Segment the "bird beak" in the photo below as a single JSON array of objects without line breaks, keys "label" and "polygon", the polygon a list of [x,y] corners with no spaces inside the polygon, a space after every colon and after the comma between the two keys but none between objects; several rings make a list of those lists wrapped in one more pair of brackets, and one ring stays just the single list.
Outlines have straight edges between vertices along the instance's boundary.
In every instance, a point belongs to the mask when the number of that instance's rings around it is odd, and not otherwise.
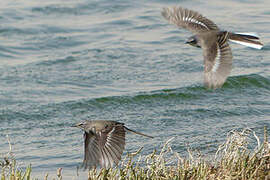
[{"label": "bird beak", "polygon": [[72,127],[78,127],[78,124],[73,124],[75,125],[69,126]]}]

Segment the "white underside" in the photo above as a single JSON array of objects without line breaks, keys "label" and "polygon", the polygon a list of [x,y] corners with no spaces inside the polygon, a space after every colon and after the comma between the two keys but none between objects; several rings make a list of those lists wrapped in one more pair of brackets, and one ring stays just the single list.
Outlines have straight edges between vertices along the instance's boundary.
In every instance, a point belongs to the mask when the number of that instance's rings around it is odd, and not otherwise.
[{"label": "white underside", "polygon": [[216,72],[218,69],[220,65],[220,60],[221,56],[219,46],[217,49],[217,55],[215,61],[215,62],[212,68],[212,72]]},{"label": "white underside", "polygon": [[261,49],[263,46],[258,44],[250,43],[239,41],[233,40],[229,40],[229,41],[239,44],[253,48],[257,49]]}]

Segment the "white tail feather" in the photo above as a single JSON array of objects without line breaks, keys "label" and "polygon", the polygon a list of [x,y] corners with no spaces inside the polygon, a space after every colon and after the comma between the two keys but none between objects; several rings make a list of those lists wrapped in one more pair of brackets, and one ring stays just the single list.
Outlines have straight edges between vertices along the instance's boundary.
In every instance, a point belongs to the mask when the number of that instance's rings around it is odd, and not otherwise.
[{"label": "white tail feather", "polygon": [[255,32],[243,32],[245,33],[241,32],[234,32],[235,34],[246,35],[253,36],[259,38],[259,35]]},{"label": "white tail feather", "polygon": [[229,41],[239,44],[253,48],[258,49],[260,49],[264,46],[262,45],[252,43],[250,43],[239,41],[233,40],[229,40]]}]

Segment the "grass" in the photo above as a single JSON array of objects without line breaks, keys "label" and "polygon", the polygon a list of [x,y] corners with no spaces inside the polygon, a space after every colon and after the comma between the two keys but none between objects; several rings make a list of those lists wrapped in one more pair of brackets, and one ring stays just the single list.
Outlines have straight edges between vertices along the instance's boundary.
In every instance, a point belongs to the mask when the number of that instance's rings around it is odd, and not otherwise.
[{"label": "grass", "polygon": [[[226,142],[219,146],[214,157],[203,156],[188,149],[189,156],[184,158],[177,153],[173,151],[170,145],[171,140],[167,141],[158,154],[156,151],[146,156],[142,157],[140,155],[142,148],[135,152],[127,155],[119,166],[114,168],[97,170],[98,169],[93,169],[88,172],[88,179],[94,180],[99,179],[141,179],[139,180],[148,179],[176,179],[211,179],[215,180],[222,179],[251,179],[270,180],[270,144],[268,140],[266,126],[264,132],[264,140],[262,144],[256,134],[252,130],[233,131],[229,133]],[[13,152],[10,145],[10,151],[4,157],[0,157],[1,180],[11,180],[15,179],[22,180],[27,179],[25,180],[33,179],[31,176],[31,166],[28,167],[23,171],[17,168],[15,159],[11,152]],[[256,148],[251,150],[249,147],[251,138],[257,143]],[[61,169],[59,169],[55,179],[62,179]],[[45,175],[45,180],[49,175]]]},{"label": "grass", "polygon": [[2,157],[0,156],[1,159],[0,160],[1,180],[30,180],[31,178],[31,165],[28,166],[25,171],[20,170],[17,168],[16,161],[12,152],[12,147],[9,138],[7,137],[8,142],[9,146],[9,152],[5,155]]}]

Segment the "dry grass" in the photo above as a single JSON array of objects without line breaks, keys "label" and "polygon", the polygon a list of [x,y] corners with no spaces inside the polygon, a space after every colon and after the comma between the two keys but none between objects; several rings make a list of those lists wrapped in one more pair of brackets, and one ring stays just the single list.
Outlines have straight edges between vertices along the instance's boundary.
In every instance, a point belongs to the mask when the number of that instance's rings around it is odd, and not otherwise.
[{"label": "dry grass", "polygon": [[12,152],[12,148],[9,137],[7,135],[7,140],[9,145],[9,149],[8,153],[2,156],[1,154],[0,158],[1,158],[0,160],[1,180],[30,180],[31,172],[31,165],[28,166],[25,170],[26,171],[19,170],[17,167],[15,158],[13,153]]},{"label": "dry grass", "polygon": [[[88,172],[88,180],[103,179],[141,179],[139,180],[148,179],[211,179],[215,180],[222,179],[258,179],[263,180],[270,179],[270,144],[268,140],[267,133],[265,127],[264,134],[264,140],[262,144],[254,132],[250,130],[236,131],[230,132],[225,143],[219,146],[215,156],[212,161],[208,160],[200,155],[195,154],[189,150],[189,157],[183,158],[177,153],[173,151],[170,145],[171,139],[166,143],[159,153],[156,151],[144,157],[140,156],[141,149],[136,152],[127,155],[119,167],[115,168],[98,170],[93,169]],[[16,168],[16,162],[11,153],[8,153],[1,162],[1,180],[12,179],[30,179],[31,173],[31,165],[26,169],[24,173]],[[251,150],[248,148],[252,139],[257,143],[256,148]],[[61,168],[57,175],[57,179],[62,179]]]}]

